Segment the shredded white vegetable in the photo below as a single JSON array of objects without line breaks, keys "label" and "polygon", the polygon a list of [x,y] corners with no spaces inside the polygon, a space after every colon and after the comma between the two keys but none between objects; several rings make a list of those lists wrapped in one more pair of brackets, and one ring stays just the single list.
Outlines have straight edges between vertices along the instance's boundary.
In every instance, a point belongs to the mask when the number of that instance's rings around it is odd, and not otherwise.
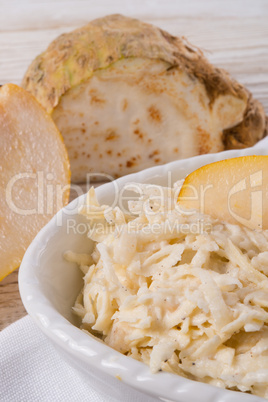
[{"label": "shredded white vegetable", "polygon": [[[77,255],[71,252],[66,252],[66,259],[77,262],[84,274],[84,287],[75,304],[74,311],[81,317],[82,323],[81,327],[100,337],[105,343],[118,351],[148,364],[153,372],[163,370],[221,387],[246,392],[268,398],[268,231],[253,231],[243,227],[217,221],[208,216],[197,213],[188,214],[178,210],[174,195],[178,184],[173,189],[134,183],[130,189],[139,192],[140,198],[129,202],[129,214],[124,213],[118,207],[112,208],[99,205],[93,189],[88,192],[87,203],[81,211],[89,220],[90,226],[89,237],[96,242],[92,255]],[[162,195],[161,203],[157,195],[157,188]]]}]

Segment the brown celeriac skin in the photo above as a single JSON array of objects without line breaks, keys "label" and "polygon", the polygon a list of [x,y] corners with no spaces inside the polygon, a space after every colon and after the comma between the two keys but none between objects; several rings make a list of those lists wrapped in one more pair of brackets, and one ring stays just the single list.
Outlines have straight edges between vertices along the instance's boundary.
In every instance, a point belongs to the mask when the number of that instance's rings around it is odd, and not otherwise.
[{"label": "brown celeriac skin", "polygon": [[34,95],[43,106],[52,116],[64,138],[70,157],[73,181],[85,181],[87,173],[108,173],[115,178],[153,165],[164,163],[181,158],[228,149],[252,146],[266,134],[267,123],[262,105],[241,85],[230,77],[228,73],[211,65],[200,50],[189,44],[185,38],[175,37],[158,28],[135,19],[118,15],[111,15],[91,22],[87,25],[72,32],[62,35],[51,43],[46,51],[37,57],[30,66],[23,80],[22,86]]}]

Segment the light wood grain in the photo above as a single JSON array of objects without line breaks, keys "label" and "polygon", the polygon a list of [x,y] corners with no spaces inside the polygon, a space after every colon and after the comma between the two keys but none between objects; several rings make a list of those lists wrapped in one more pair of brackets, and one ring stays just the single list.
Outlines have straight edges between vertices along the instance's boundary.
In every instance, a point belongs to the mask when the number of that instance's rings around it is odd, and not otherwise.
[{"label": "light wood grain", "polygon": [[[227,70],[250,90],[256,98],[262,102],[268,115],[268,1],[264,0],[187,0],[168,0],[164,2],[159,0],[113,0],[99,0],[98,2],[85,0],[72,1],[62,0],[12,0],[8,2],[0,0],[0,84],[11,82],[19,84],[28,66],[35,56],[44,50],[53,39],[62,33],[70,31],[96,18],[112,13],[119,13],[139,18],[147,22],[153,23],[175,35],[184,35],[195,45],[202,49],[212,63]],[[25,311],[20,300],[17,283],[17,270],[0,283],[0,329],[24,315]]]},{"label": "light wood grain", "polygon": [[18,270],[17,270],[0,282],[0,330],[1,330],[18,319],[26,315],[26,312],[20,298],[18,287]]}]

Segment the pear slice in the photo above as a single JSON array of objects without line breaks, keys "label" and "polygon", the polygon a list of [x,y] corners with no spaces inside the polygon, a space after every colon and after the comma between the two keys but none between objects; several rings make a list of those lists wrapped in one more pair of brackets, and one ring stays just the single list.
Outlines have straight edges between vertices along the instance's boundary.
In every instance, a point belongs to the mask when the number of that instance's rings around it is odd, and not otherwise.
[{"label": "pear slice", "polygon": [[69,196],[70,170],[68,156],[61,136],[53,121],[32,95],[23,89],[13,84],[6,84],[0,88],[0,223],[0,280],[10,273],[19,266],[25,251],[37,233],[63,205],[67,204]]},{"label": "pear slice", "polygon": [[180,191],[178,198],[178,202],[181,208],[189,210],[195,209],[214,218],[234,224],[238,224],[243,225],[251,229],[268,229],[268,156],[245,156],[224,160],[206,165],[198,169],[187,176]]}]

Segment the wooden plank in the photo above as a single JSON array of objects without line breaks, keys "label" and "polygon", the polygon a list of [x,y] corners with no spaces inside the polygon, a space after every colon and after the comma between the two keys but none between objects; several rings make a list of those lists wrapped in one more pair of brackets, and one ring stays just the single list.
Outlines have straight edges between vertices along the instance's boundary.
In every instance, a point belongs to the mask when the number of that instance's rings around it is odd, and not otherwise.
[{"label": "wooden plank", "polygon": [[19,292],[18,287],[18,270],[17,270],[0,282],[0,332],[4,328],[18,319],[27,314],[22,303]]}]

